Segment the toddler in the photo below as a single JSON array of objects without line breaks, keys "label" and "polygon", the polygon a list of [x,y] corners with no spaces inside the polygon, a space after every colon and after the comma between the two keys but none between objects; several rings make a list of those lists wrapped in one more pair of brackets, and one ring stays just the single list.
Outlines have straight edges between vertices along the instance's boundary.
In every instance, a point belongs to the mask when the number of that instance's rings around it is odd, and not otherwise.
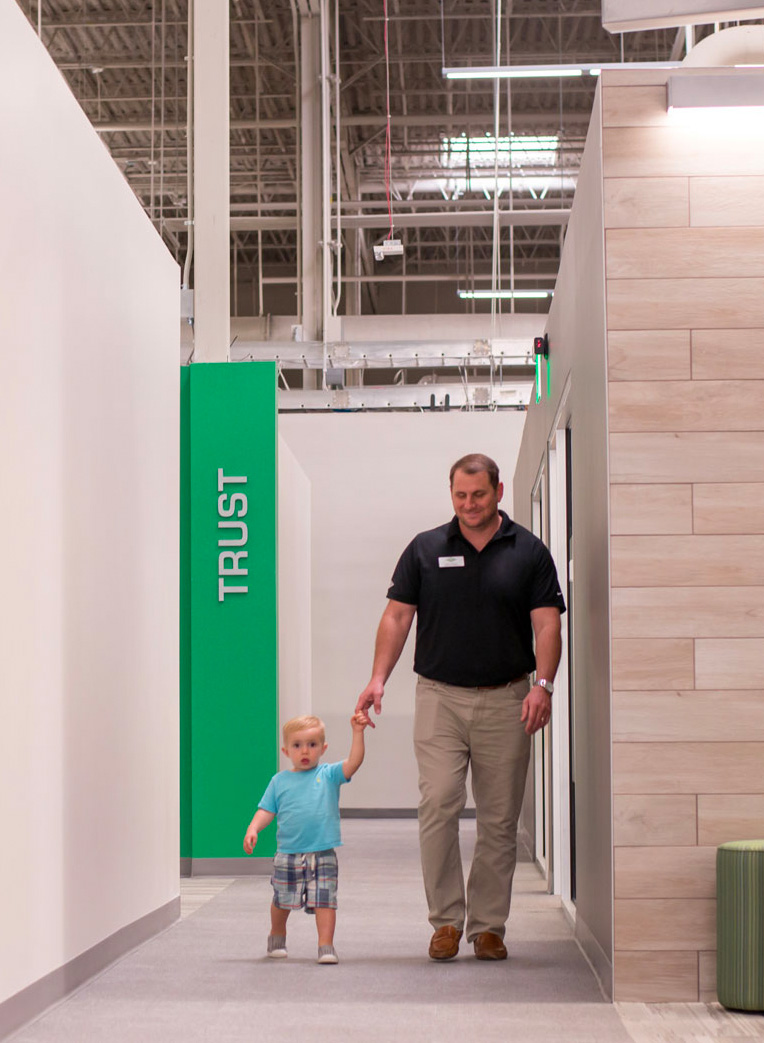
[{"label": "toddler", "polygon": [[271,909],[271,930],[267,944],[267,956],[275,958],[286,958],[286,925],[290,910],[303,907],[307,913],[315,914],[318,937],[318,963],[337,964],[338,957],[333,944],[337,903],[337,857],[334,848],[341,845],[339,802],[339,787],[351,779],[364,760],[364,731],[370,721],[362,710],[351,717],[352,739],[350,751],[345,761],[328,764],[318,763],[327,748],[324,723],[316,716],[301,716],[288,721],[283,728],[283,752],[292,763],[292,768],[277,773],[269,783],[244,837],[244,850],[251,855],[256,845],[259,832],[277,818],[277,848],[271,881],[274,893]]}]

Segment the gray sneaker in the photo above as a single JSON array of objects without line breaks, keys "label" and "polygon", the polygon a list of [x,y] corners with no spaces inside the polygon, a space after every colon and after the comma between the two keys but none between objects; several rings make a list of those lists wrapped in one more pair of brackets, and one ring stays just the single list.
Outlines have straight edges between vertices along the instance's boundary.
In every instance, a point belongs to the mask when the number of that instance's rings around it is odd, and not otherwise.
[{"label": "gray sneaker", "polygon": [[338,957],[335,949],[333,945],[325,945],[318,948],[318,958],[317,962],[320,964],[338,964]]},{"label": "gray sneaker", "polygon": [[269,935],[267,941],[267,956],[271,958],[286,958],[288,954],[286,946],[286,936]]}]

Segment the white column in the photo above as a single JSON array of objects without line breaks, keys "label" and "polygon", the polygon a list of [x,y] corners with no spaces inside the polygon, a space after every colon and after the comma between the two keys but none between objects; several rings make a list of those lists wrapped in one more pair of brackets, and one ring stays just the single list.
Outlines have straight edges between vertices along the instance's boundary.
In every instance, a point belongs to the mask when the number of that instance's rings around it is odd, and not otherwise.
[{"label": "white column", "polygon": [[331,300],[333,257],[331,249],[332,229],[331,219],[332,211],[331,129],[330,102],[331,87],[330,80],[329,14],[327,0],[321,0],[320,13],[321,57],[321,120],[322,222],[321,239],[322,261],[322,299],[321,328],[323,341],[327,341],[327,331],[331,314]]},{"label": "white column", "polygon": [[230,223],[229,64],[229,0],[203,0],[194,4],[194,220],[195,244],[194,273],[194,362],[220,362],[229,360],[230,329]]},{"label": "white column", "polygon": [[301,110],[300,115],[302,206],[301,220],[302,240],[303,307],[302,322],[305,340],[317,340],[322,338],[322,254],[320,244],[322,236],[322,97],[320,73],[321,69],[321,27],[319,17],[302,15],[300,20],[301,76]]}]

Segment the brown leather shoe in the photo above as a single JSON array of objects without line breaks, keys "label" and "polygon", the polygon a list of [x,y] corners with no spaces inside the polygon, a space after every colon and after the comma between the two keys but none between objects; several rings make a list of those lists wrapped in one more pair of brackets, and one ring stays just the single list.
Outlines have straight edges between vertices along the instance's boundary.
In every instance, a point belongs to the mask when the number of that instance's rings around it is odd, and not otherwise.
[{"label": "brown leather shoe", "polygon": [[429,957],[434,960],[444,961],[452,959],[457,955],[460,941],[463,932],[451,925],[447,925],[436,930],[431,939],[429,947]]},{"label": "brown leather shoe", "polygon": [[502,940],[497,934],[490,932],[484,932],[477,935],[474,940],[474,949],[476,958],[482,960],[505,960],[507,957],[507,950]]}]

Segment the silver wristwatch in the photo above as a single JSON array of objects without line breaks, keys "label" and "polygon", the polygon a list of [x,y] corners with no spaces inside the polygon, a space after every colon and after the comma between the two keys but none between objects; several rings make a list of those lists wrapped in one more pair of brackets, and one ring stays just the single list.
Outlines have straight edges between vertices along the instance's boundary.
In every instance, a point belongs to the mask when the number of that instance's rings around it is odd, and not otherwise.
[{"label": "silver wristwatch", "polygon": [[552,682],[546,679],[542,678],[537,678],[534,683],[536,687],[537,686],[544,688],[551,697],[554,691],[554,686]]}]

